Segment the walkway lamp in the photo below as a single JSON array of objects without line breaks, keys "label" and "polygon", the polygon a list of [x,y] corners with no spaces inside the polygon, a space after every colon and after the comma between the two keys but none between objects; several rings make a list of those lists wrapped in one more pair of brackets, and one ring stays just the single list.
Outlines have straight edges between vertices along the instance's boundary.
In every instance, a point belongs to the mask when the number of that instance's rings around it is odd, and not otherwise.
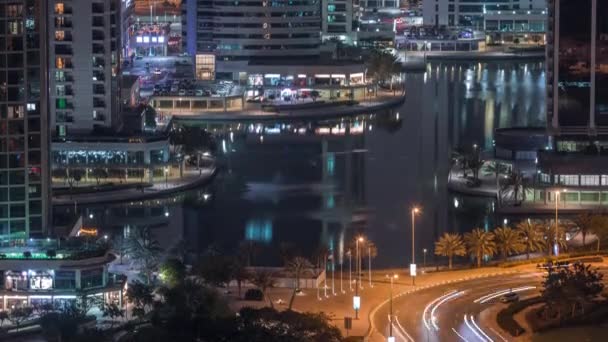
[{"label": "walkway lamp", "polygon": [[412,230],[412,255],[410,267],[410,275],[412,279],[412,285],[416,286],[415,285],[416,270],[415,257],[415,217],[420,211],[421,210],[417,207],[413,207],[411,210]]}]

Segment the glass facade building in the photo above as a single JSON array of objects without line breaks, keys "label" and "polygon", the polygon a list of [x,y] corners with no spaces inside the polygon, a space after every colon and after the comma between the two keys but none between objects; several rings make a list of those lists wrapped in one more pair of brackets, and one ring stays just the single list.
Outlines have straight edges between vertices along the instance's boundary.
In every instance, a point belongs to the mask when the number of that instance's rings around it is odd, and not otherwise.
[{"label": "glass facade building", "polygon": [[47,31],[46,10],[46,0],[0,0],[0,239],[24,239],[30,236],[42,236],[46,234],[49,198],[48,138],[47,131],[47,53],[44,35]]},{"label": "glass facade building", "polygon": [[550,130],[563,136],[558,140],[568,139],[567,135],[591,136],[608,134],[608,2],[599,0],[549,0],[548,28],[550,32],[547,41],[548,96],[547,119]]}]

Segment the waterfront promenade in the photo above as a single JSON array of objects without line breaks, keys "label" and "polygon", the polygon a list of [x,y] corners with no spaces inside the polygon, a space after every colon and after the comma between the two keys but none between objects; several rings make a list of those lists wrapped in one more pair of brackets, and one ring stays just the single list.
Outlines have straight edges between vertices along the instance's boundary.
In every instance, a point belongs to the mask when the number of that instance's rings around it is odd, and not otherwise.
[{"label": "waterfront promenade", "polygon": [[271,120],[294,119],[332,118],[352,115],[367,114],[379,110],[395,107],[402,104],[405,100],[406,95],[400,91],[395,93],[384,91],[379,91],[379,95],[374,98],[359,102],[353,105],[340,105],[331,107],[319,108],[296,109],[292,110],[288,108],[282,110],[278,112],[270,112],[261,110],[259,105],[255,106],[250,103],[246,110],[242,111],[210,112],[201,112],[200,114],[188,115],[174,115],[174,118],[183,121],[196,120],[238,121],[251,120]]},{"label": "waterfront promenade", "polygon": [[53,196],[52,201],[54,205],[85,204],[102,203],[123,201],[140,200],[167,195],[199,186],[211,181],[218,171],[215,166],[208,168],[204,168],[199,171],[194,169],[184,170],[184,177],[169,179],[165,182],[157,182],[149,186],[141,188],[132,188],[113,190],[95,192],[95,191],[71,195],[69,194]]}]

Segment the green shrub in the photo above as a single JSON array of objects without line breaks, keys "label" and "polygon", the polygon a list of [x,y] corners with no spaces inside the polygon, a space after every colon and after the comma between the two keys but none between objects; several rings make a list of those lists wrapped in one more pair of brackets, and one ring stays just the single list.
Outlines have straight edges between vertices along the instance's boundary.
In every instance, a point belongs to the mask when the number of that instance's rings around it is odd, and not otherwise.
[{"label": "green shrub", "polygon": [[257,289],[248,289],[245,294],[245,300],[256,301],[262,301],[264,296],[261,290]]},{"label": "green shrub", "polygon": [[513,336],[518,336],[525,332],[525,329],[518,324],[514,319],[513,316],[519,312],[530,306],[543,302],[543,299],[540,297],[533,297],[528,299],[512,303],[506,308],[500,311],[497,316],[497,322],[499,326]]}]

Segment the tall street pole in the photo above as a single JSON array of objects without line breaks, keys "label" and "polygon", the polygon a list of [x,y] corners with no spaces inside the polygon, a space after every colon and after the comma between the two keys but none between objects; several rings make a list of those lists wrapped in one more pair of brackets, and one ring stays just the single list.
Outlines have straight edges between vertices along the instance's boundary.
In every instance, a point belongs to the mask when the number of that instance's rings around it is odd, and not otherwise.
[{"label": "tall street pole", "polygon": [[368,263],[369,265],[368,270],[369,286],[372,287],[371,274],[371,270],[372,266],[371,261],[371,246],[368,242]]},{"label": "tall street pole", "polygon": [[558,205],[559,201],[560,193],[559,191],[556,192],[555,203],[555,228],[554,247],[554,251],[556,258],[559,254],[558,233],[558,227],[559,229],[558,222]]},{"label": "tall street pole", "polygon": [[[412,227],[412,255],[411,260],[412,260],[411,264],[415,266],[415,215],[419,212],[418,208],[414,207],[411,211]],[[415,274],[411,274],[412,281],[412,285],[415,286]]]},{"label": "tall street pole", "polygon": [[350,250],[348,251],[349,261],[349,286],[351,293],[353,289],[352,286],[352,251]]},{"label": "tall street pole", "polygon": [[391,276],[386,276],[390,278],[390,311],[389,330],[389,341],[393,336],[393,280],[399,277],[395,274]]}]

